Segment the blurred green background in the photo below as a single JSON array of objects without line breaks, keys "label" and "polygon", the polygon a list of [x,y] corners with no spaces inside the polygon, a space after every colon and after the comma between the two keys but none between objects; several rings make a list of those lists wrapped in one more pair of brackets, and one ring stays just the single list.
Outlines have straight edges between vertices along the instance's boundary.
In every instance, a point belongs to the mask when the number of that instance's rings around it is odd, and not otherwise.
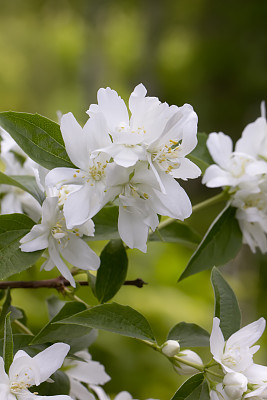
[{"label": "blurred green background", "polygon": [[[101,87],[112,86],[126,101],[133,88],[140,82],[144,83],[150,96],[156,96],[170,104],[182,105],[186,102],[192,104],[199,117],[199,131],[222,131],[237,139],[246,124],[255,120],[260,114],[260,102],[267,97],[267,31],[266,26],[267,4],[265,0],[237,0],[233,1],[199,0],[156,1],[148,0],[125,1],[89,0],[2,0],[0,18],[0,109],[38,113],[53,119],[57,118],[56,112],[72,112],[82,124],[88,119],[85,113],[90,103],[96,103],[96,92]],[[213,310],[213,296],[208,273],[202,273],[177,284],[177,280],[193,250],[174,245],[150,243],[147,255],[134,250],[129,252],[130,264],[129,279],[141,278],[150,283],[142,289],[124,286],[114,300],[123,304],[128,304],[143,313],[149,320],[158,337],[159,342],[163,342],[170,328],[179,321],[195,322],[210,330]],[[113,380],[105,386],[107,391],[114,394],[127,389],[137,399],[155,398],[163,400],[170,398],[182,380],[163,357],[133,340],[101,332],[91,350],[94,358],[102,362]],[[261,316],[267,316],[266,305],[267,263],[263,256],[253,255],[245,246],[234,262],[222,269],[228,281],[236,291],[242,308],[244,325]],[[14,290],[12,294],[15,304],[25,308],[31,329],[36,333],[48,318],[43,300],[48,295],[47,291]],[[194,203],[215,193],[204,188],[199,181],[183,183]],[[203,234],[219,209],[214,208],[200,215],[193,216],[189,222]],[[49,276],[34,267],[22,274],[17,279],[44,279]],[[84,288],[77,293],[85,300],[95,302],[88,290]],[[256,361],[267,364],[267,350],[262,350]],[[96,246],[98,251],[103,247],[102,243]]]}]

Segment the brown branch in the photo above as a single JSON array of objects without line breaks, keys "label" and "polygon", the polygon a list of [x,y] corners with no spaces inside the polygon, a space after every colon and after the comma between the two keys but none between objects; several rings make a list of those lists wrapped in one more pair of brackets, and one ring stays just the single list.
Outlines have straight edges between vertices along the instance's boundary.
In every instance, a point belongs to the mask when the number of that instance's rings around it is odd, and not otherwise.
[{"label": "brown branch", "polygon": [[[70,282],[62,276],[52,279],[47,280],[31,281],[8,281],[0,282],[0,289],[15,288],[28,288],[32,289],[45,288],[54,288],[58,290],[62,290],[65,286],[66,287],[70,286]],[[124,285],[128,285],[135,286],[141,288],[146,284],[148,284],[139,278],[135,280],[129,280],[124,282]],[[88,281],[77,281],[78,284],[82,286],[88,286]]]}]

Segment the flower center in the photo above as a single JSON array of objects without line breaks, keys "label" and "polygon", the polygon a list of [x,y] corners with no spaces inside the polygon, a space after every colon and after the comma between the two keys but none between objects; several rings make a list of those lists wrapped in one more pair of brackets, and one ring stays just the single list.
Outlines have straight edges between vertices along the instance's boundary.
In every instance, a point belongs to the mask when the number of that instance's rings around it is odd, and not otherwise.
[{"label": "flower center", "polygon": [[161,169],[165,171],[166,173],[170,173],[173,169],[177,169],[178,168],[180,164],[178,161],[180,149],[180,141],[169,140],[169,143],[162,147],[159,152],[156,152],[152,154],[152,159],[157,162]]}]

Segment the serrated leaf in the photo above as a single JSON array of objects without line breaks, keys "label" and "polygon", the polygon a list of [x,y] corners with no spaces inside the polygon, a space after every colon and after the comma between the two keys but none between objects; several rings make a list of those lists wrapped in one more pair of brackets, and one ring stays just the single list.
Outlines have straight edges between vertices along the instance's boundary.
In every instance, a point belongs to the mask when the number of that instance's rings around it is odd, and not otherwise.
[{"label": "serrated leaf", "polygon": [[201,393],[201,387],[204,380],[204,376],[202,372],[198,374],[194,375],[187,380],[182,385],[174,395],[171,400],[200,400],[199,393]]},{"label": "serrated leaf", "polygon": [[202,347],[209,346],[209,337],[210,337],[209,333],[198,325],[192,323],[180,322],[173,327],[170,331],[167,338],[173,340],[178,340],[181,347]]},{"label": "serrated leaf", "polygon": [[100,257],[101,263],[97,273],[95,289],[98,300],[102,303],[106,302],[112,298],[113,298],[123,284],[126,278],[128,266],[128,260],[126,251],[122,242],[119,238],[118,240],[111,240],[105,247],[102,252]]},{"label": "serrated leaf", "polygon": [[31,393],[38,392],[38,395],[43,396],[52,396],[65,395],[69,395],[70,389],[70,382],[68,376],[62,371],[58,371],[53,374],[52,374],[50,378],[55,382],[48,383],[50,382],[44,382],[37,386],[32,386],[30,389]]},{"label": "serrated leaf", "polygon": [[242,244],[242,234],[238,222],[235,217],[236,209],[228,205],[217,217],[212,224],[201,242],[189,261],[185,269],[179,279],[179,281],[189,276],[205,270],[211,269],[214,266],[221,266],[228,262],[236,256]]},{"label": "serrated leaf", "polygon": [[95,224],[95,233],[93,237],[90,237],[90,240],[102,240],[119,239],[118,226],[118,218],[119,208],[116,206],[109,206],[103,208],[97,215],[92,218]]},{"label": "serrated leaf", "polygon": [[133,337],[133,338],[155,342],[154,335],[148,322],[142,314],[128,306],[121,305],[116,303],[106,304],[97,306],[61,321],[62,324],[69,324],[87,326],[98,329],[106,330],[126,336]]},{"label": "serrated leaf", "polygon": [[220,320],[220,327],[222,331],[223,335],[226,341],[234,332],[240,329],[241,323],[241,314],[237,299],[232,289],[227,282],[226,282],[217,268],[213,268],[211,276],[211,280],[214,292],[215,298],[215,317],[218,317]]},{"label": "serrated leaf", "polygon": [[191,248],[195,248],[197,244],[199,244],[201,240],[200,235],[194,230],[187,225],[178,221],[173,221],[173,222],[157,231],[148,236],[150,241],[161,241],[171,243],[178,243],[187,246]]},{"label": "serrated leaf", "polygon": [[202,172],[203,174],[209,165],[214,164],[214,162],[210,154],[206,144],[208,137],[209,136],[205,133],[200,133],[200,131],[197,135],[198,141],[197,145],[193,151],[187,156],[191,161],[198,165]]},{"label": "serrated leaf", "polygon": [[77,314],[86,309],[85,305],[81,303],[77,302],[67,302],[55,316],[51,320],[48,324],[44,326],[38,334],[32,340],[31,344],[41,344],[49,342],[55,342],[60,341],[64,336],[64,342],[68,343],[71,339],[83,336],[89,333],[90,329],[89,327],[81,326],[77,327],[74,329],[72,324],[68,326],[57,323],[67,318]]},{"label": "serrated leaf", "polygon": [[16,112],[2,112],[0,115],[0,124],[12,137],[23,150],[36,162],[46,168],[51,169],[57,167],[74,167],[67,154],[64,144],[59,125],[51,120],[37,114],[32,114]]},{"label": "serrated leaf", "polygon": [[36,182],[36,178],[32,176],[16,175],[9,176],[4,174],[5,173],[0,172],[0,184],[3,184],[17,187],[29,193],[30,193],[41,205],[43,201],[45,197],[45,196],[39,188]]},{"label": "serrated leaf", "polygon": [[13,338],[11,324],[10,317],[10,313],[6,315],[4,329],[4,339],[3,350],[3,354],[5,369],[6,373],[10,372],[9,371],[10,365],[12,364],[13,360]]},{"label": "serrated leaf", "polygon": [[10,276],[26,269],[35,263],[41,255],[43,251],[27,252],[22,252],[19,247],[20,245],[19,240],[27,234],[35,223],[30,218],[23,214],[8,214],[4,215],[0,215],[0,279],[5,279]]}]

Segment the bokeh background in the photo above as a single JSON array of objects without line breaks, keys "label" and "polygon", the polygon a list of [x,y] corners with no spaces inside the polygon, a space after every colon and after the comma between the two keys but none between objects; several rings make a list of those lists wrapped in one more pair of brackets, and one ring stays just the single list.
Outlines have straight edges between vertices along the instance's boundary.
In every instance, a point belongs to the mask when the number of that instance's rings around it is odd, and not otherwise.
[{"label": "bokeh background", "polygon": [[[267,97],[267,2],[263,0],[175,0],[156,1],[148,0],[123,1],[101,0],[1,0],[0,27],[0,109],[38,113],[56,120],[58,110],[64,113],[71,111],[83,125],[87,118],[85,112],[90,104],[96,102],[96,93],[99,88],[108,86],[115,88],[126,101],[134,86],[141,82],[148,88],[148,94],[168,103],[181,105],[186,102],[192,104],[199,117],[199,130],[204,132],[221,131],[237,139],[247,123],[254,121],[260,114],[260,102]],[[147,317],[156,333],[159,342],[163,342],[170,328],[179,321],[196,322],[210,331],[213,312],[213,295],[208,272],[204,272],[177,284],[177,280],[193,250],[176,245],[150,243],[147,255],[136,251],[129,252],[129,279],[142,278],[149,284],[142,289],[124,286],[115,298],[117,302],[130,305],[141,312]],[[170,398],[182,380],[163,357],[133,340],[101,332],[91,350],[93,357],[103,363],[113,380],[105,386],[111,395],[127,389],[137,399],[155,398],[163,400]],[[265,257],[251,254],[245,246],[235,260],[221,270],[238,294],[245,324],[262,315],[266,317],[267,262]],[[57,292],[14,290],[12,294],[15,304],[25,308],[31,329],[36,333],[48,319],[44,298]],[[192,217],[188,222],[203,234],[219,209],[215,207]],[[200,181],[183,183],[194,203],[216,193],[202,187]],[[39,268],[32,268],[13,279],[47,279],[47,273],[39,273]],[[261,342],[263,348],[256,361],[267,364],[267,333]],[[90,302],[96,303],[87,288],[79,289],[79,296]],[[95,247],[99,252],[105,243],[98,243]]]}]

